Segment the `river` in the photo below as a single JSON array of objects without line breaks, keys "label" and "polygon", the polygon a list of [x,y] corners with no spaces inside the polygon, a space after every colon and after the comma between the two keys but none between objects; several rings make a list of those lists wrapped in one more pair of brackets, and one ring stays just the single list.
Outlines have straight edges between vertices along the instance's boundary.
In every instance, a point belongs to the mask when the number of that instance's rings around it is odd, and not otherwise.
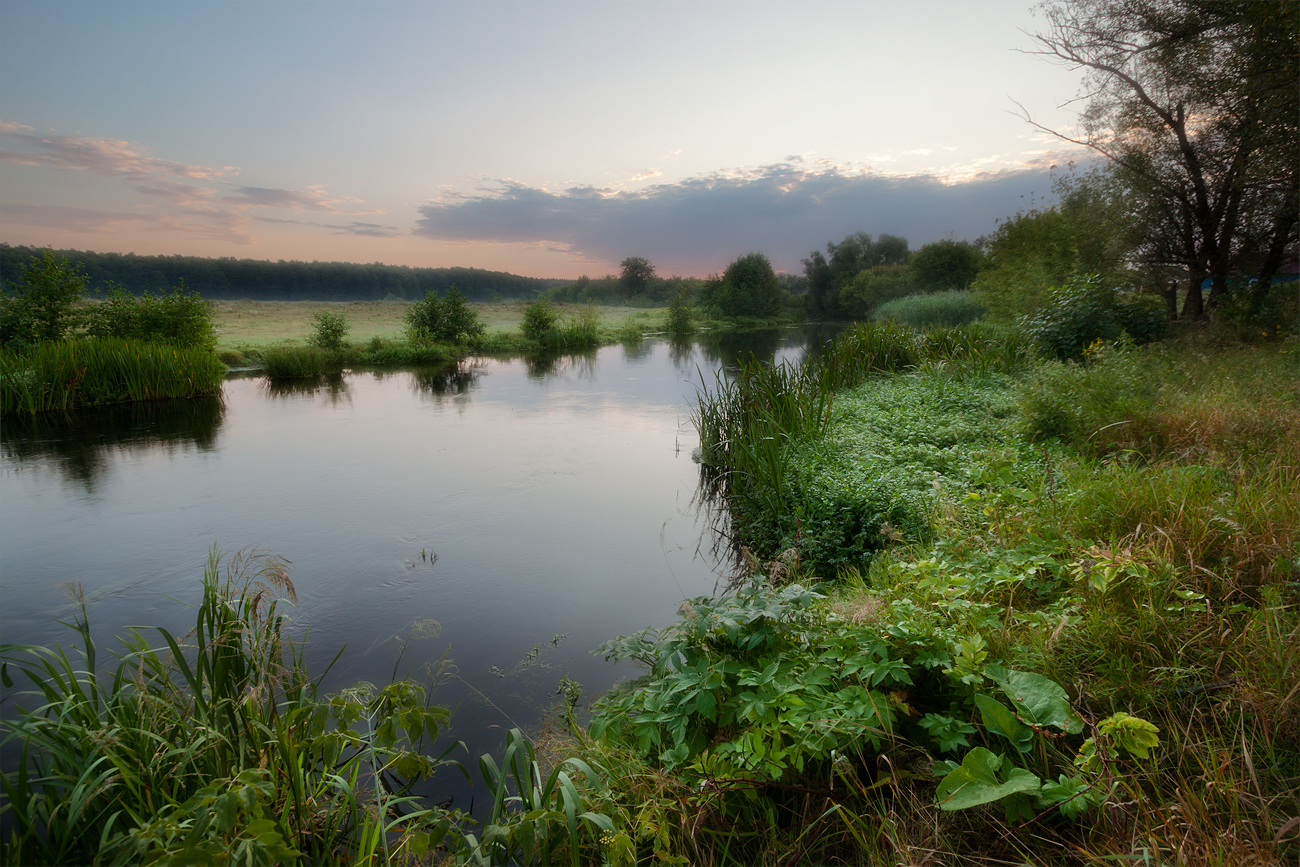
[{"label": "river", "polygon": [[[612,637],[670,623],[682,599],[713,593],[727,567],[712,554],[716,543],[696,504],[697,467],[690,456],[698,441],[689,417],[698,384],[748,356],[796,360],[825,336],[812,326],[738,335],[719,334],[676,345],[661,338],[543,361],[472,359],[447,369],[349,372],[337,377],[284,384],[234,373],[219,398],[124,406],[31,421],[6,419],[0,430],[0,641],[70,646],[75,635],[55,622],[76,614],[63,584],[77,582],[86,590],[94,636],[103,654],[129,626],[164,627],[180,636],[189,630],[209,549],[215,545],[228,556],[259,549],[288,559],[299,602],[292,617],[313,674],[320,674],[343,645],[347,649],[321,682],[324,691],[391,677],[402,638],[417,627],[401,658],[399,673],[419,673],[428,663],[449,666],[436,700],[453,708],[451,737],[468,745],[457,757],[472,769],[479,754],[497,749],[509,726],[537,727],[563,676],[584,685],[580,705],[636,670],[607,664],[589,652]],[[449,777],[444,790],[464,809],[469,791]]]}]

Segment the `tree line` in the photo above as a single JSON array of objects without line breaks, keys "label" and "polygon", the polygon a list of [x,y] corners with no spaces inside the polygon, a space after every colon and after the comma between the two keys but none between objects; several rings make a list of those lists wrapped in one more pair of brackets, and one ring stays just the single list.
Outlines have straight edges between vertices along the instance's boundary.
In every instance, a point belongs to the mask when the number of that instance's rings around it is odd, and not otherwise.
[{"label": "tree line", "polygon": [[[71,250],[52,251],[86,274],[88,290],[100,295],[119,287],[132,294],[165,291],[180,284],[208,299],[349,301],[360,300],[418,300],[431,291],[444,295],[454,284],[469,300],[482,301],[535,297],[546,289],[566,281],[531,277],[474,268],[416,268],[378,263],[278,261],[184,256],[151,256]],[[8,285],[44,252],[45,248],[0,244],[0,285]]]}]

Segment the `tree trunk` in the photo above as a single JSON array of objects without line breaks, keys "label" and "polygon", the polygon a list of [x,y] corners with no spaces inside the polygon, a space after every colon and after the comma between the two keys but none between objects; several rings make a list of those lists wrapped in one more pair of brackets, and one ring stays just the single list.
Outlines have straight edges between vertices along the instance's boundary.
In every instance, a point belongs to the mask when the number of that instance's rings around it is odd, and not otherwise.
[{"label": "tree trunk", "polygon": [[1188,292],[1183,306],[1182,318],[1197,321],[1204,318],[1204,308],[1202,287],[1205,277],[1202,273],[1193,273],[1189,279]]},{"label": "tree trunk", "polygon": [[1167,316],[1170,321],[1176,321],[1178,317],[1177,292],[1177,285],[1176,281],[1169,281],[1164,291],[1167,312]]}]

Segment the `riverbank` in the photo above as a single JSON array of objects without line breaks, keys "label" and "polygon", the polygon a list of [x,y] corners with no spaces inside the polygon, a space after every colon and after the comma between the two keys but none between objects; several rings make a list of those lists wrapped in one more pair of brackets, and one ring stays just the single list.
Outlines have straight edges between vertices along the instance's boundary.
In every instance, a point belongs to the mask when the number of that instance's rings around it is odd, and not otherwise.
[{"label": "riverbank", "polygon": [[[1289,822],[1296,814],[1296,666],[1297,372],[1294,344],[1228,348],[1190,341],[1142,349],[1109,347],[1077,365],[1035,363],[1008,334],[980,329],[916,334],[879,328],[848,335],[843,354],[774,376],[746,371],[735,410],[706,437],[707,484],[751,497],[748,512],[715,500],[723,533],[751,537],[731,596],[689,599],[674,626],[605,644],[602,655],[646,663],[650,677],[606,693],[585,732],[512,739],[472,773],[479,805],[501,793],[490,833],[437,810],[390,839],[392,853],[441,838],[462,859],[528,862],[542,839],[551,859],[602,862],[1098,863],[1117,857],[1176,863],[1288,863],[1297,854]],[[460,425],[422,429],[420,417],[464,418],[476,406],[472,382],[444,392],[386,373],[382,401],[362,389],[359,375],[304,400],[257,383],[298,425],[272,461],[249,453],[274,425],[234,397],[227,446],[196,461],[212,474],[167,487],[217,491],[215,476],[234,478],[248,522],[206,513],[162,536],[193,540],[196,527],[220,526],[227,537],[254,538],[273,519],[313,599],[332,595],[320,576],[332,571],[365,594],[338,594],[333,616],[316,607],[311,630],[327,661],[344,640],[362,649],[393,634],[391,613],[372,631],[340,637],[335,621],[357,622],[387,580],[411,587],[395,610],[437,615],[451,633],[473,618],[454,605],[459,585],[493,601],[527,595],[527,613],[494,612],[456,637],[452,655],[471,681],[469,631],[495,646],[571,630],[562,609],[602,606],[598,639],[574,633],[585,648],[678,606],[634,600],[653,573],[626,577],[659,550],[603,559],[577,607],[555,590],[579,566],[572,553],[628,532],[600,523],[617,493],[584,516],[550,488],[493,526],[530,528],[520,561],[493,561],[494,547],[468,541],[458,516],[486,514],[600,459],[606,476],[653,452],[660,438],[610,460],[644,410],[610,422],[611,438],[585,442],[568,462],[538,474],[538,460],[578,430],[538,446],[504,448],[481,431],[520,427],[519,405],[493,398],[490,426],[461,435],[484,449],[428,457],[427,442],[450,448]],[[354,799],[327,779],[302,779],[308,813],[295,800],[296,765],[279,770],[284,750],[268,739],[211,774],[166,781],[183,810],[131,809],[153,822],[146,838],[122,825],[88,831],[84,843],[182,840],[220,798],[240,794],[251,806],[227,827],[203,827],[208,860],[240,846],[285,845],[320,861],[359,862],[382,850],[363,818],[378,809],[366,755],[342,772]],[[361,745],[379,691],[337,694]],[[368,571],[349,558],[387,529],[379,559],[410,558],[388,570]],[[421,445],[383,461],[367,449],[404,429]],[[297,473],[291,499],[270,500],[286,476],[264,466],[336,467],[328,474]],[[95,789],[95,815],[108,818],[137,788]],[[493,488],[486,467],[513,459],[514,487]],[[545,549],[560,533],[559,512],[587,541]],[[345,543],[312,562],[322,526]],[[287,755],[317,756],[298,733],[288,729]],[[527,381],[550,393],[565,379],[528,370]],[[380,494],[361,500],[340,476],[352,473]],[[530,797],[527,811],[510,807],[517,773]],[[246,708],[254,722],[275,714],[261,698]],[[755,459],[722,475],[732,448]],[[395,415],[396,398],[415,391],[413,414]],[[213,747],[219,757],[220,730],[190,726]],[[751,352],[714,352],[730,371]],[[566,807],[608,819],[567,823]],[[447,569],[483,567],[462,586]],[[662,468],[618,487],[641,491]],[[157,521],[192,503],[160,503]],[[508,647],[493,663],[508,668],[520,655]],[[86,537],[102,558],[131,561]],[[256,474],[237,477],[234,461],[245,457]],[[318,534],[295,544],[294,521]],[[429,803],[402,801],[388,819]],[[98,499],[122,502],[101,479]],[[302,716],[330,713],[328,696]],[[437,547],[436,579],[422,546]],[[329,521],[358,501],[349,523]],[[785,475],[761,475],[767,456]],[[351,435],[337,452],[321,445]],[[520,585],[491,583],[518,573]]]},{"label": "riverbank", "polygon": [[701,405],[702,451],[720,498],[719,525],[741,545],[741,589],[734,598],[692,600],[676,627],[607,643],[605,656],[644,662],[647,676],[599,700],[590,732],[569,746],[593,761],[617,768],[624,823],[644,829],[639,842],[698,863],[850,862],[855,863],[1094,863],[1130,857],[1174,863],[1292,863],[1300,851],[1300,746],[1291,734],[1300,723],[1300,361],[1294,341],[1262,347],[1209,346],[1199,334],[1150,348],[1096,347],[1081,366],[1033,360],[993,334],[962,349],[961,332],[914,334],[868,326],[798,371],[754,367]]}]

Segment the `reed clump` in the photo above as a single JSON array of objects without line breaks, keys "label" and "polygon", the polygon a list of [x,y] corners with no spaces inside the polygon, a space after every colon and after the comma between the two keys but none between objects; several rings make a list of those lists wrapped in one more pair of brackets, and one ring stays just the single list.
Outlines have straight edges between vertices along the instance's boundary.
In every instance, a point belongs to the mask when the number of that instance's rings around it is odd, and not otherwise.
[{"label": "reed clump", "polygon": [[104,663],[92,638],[85,599],[78,592],[79,617],[67,625],[77,634],[78,650],[0,645],[7,699],[4,744],[18,759],[3,775],[4,808],[14,830],[0,845],[0,860],[7,864],[128,863],[373,863],[428,858],[446,835],[458,814],[437,808],[415,807],[410,787],[444,763],[423,753],[447,722],[449,712],[430,703],[425,684],[401,680],[380,689],[364,683],[336,695],[319,697],[303,661],[303,645],[290,637],[283,605],[296,601],[284,560],[261,554],[235,556],[224,571],[215,551],[207,562],[193,632],[180,638],[163,629],[130,632],[114,662]]},{"label": "reed clump", "polygon": [[185,397],[219,392],[226,368],[210,350],[102,337],[77,340],[47,341],[16,351],[0,348],[0,414],[30,414],[123,402]]}]

